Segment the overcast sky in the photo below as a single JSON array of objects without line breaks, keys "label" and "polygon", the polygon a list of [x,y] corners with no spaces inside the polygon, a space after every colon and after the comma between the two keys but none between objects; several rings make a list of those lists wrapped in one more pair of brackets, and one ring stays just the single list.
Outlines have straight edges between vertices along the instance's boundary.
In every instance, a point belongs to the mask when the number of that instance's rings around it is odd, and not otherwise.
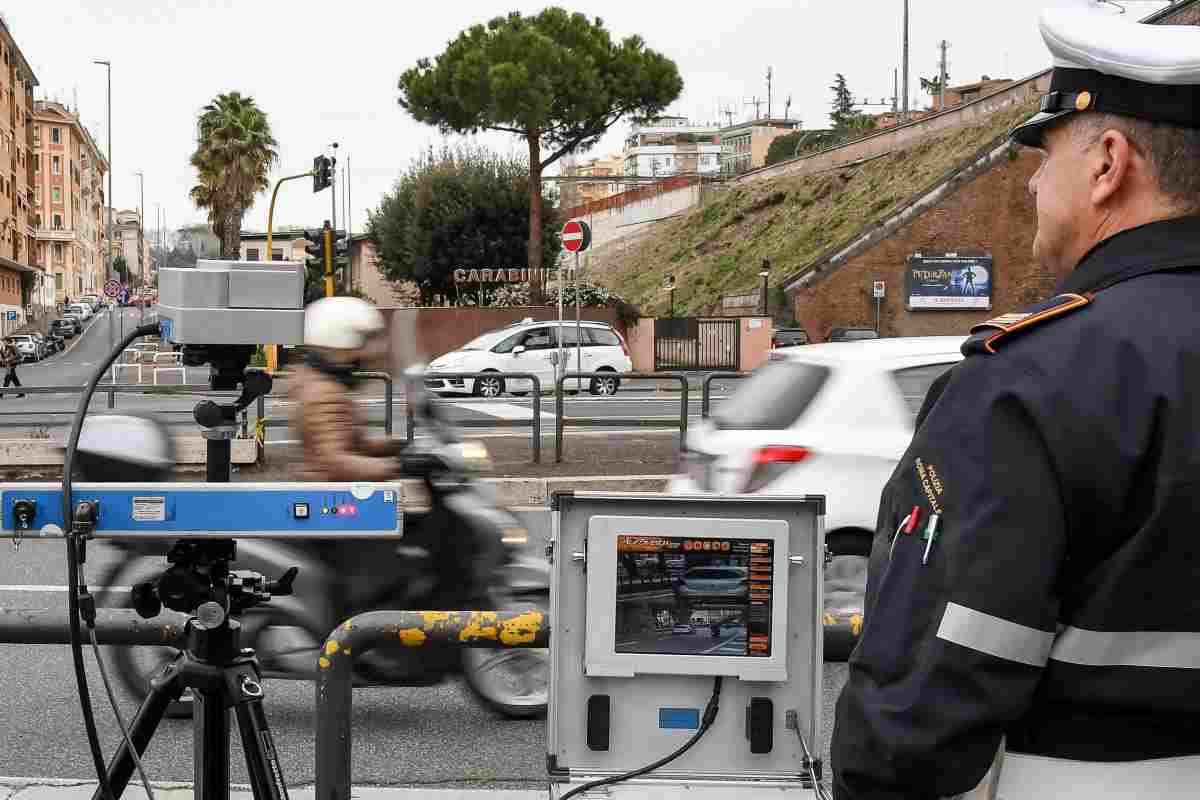
[{"label": "overcast sky", "polygon": [[[138,204],[138,169],[145,172],[145,205],[150,228],[160,205],[170,228],[205,219],[187,198],[196,176],[188,163],[198,110],[218,93],[235,90],[251,95],[268,115],[282,159],[274,177],[308,171],[313,157],[337,140],[340,168],[350,161],[353,230],[362,231],[367,215],[416,152],[441,140],[436,130],[413,121],[397,106],[396,78],[420,57],[437,55],[462,29],[513,9],[536,14],[546,3],[510,2],[385,3],[380,0],[343,0],[333,3],[298,0],[17,0],[0,8],[39,81],[39,96],[75,105],[103,147],[106,140],[105,69],[91,62],[103,58],[113,62],[113,126],[114,198],[119,208]],[[791,115],[810,127],[826,127],[832,75],[843,72],[854,95],[876,102],[893,94],[893,70],[900,66],[903,1],[763,0],[646,3],[642,0],[583,0],[564,6],[601,19],[617,39],[636,34],[676,62],[686,85],[672,112],[705,122],[718,119],[719,108],[733,106],[739,119],[755,113],[745,102],[766,96],[765,70],[774,68],[773,114],[780,116],[789,93],[792,97]],[[1050,60],[1036,31],[1036,14],[1047,0],[1011,0],[1001,5],[961,0],[910,0],[910,95],[923,107],[930,99],[921,93],[918,77],[936,75],[939,40],[948,40],[951,83],[967,83],[983,76],[1020,78],[1045,68]],[[310,182],[298,181],[281,188],[275,225],[318,224],[330,214],[330,192],[312,195]],[[265,230],[269,195],[264,195],[245,217],[244,228]],[[497,149],[523,154],[525,145],[506,134],[492,134],[481,139]],[[595,152],[619,151],[628,123],[619,121]],[[1142,17],[1166,2],[1131,2],[1131,13]]]}]

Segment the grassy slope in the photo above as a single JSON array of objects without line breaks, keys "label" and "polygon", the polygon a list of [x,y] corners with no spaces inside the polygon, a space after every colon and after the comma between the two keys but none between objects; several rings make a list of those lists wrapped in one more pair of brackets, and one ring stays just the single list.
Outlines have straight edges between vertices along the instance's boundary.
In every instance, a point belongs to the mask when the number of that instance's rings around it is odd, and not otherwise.
[{"label": "grassy slope", "polygon": [[677,286],[675,301],[677,314],[709,314],[722,295],[752,292],[762,285],[758,274],[763,257],[771,260],[771,286],[807,266],[833,246],[847,243],[866,226],[878,222],[916,194],[927,189],[1036,110],[1036,101],[997,113],[982,124],[953,130],[930,138],[908,149],[863,164],[803,177],[783,176],[740,185],[706,199],[706,204],[681,217],[659,223],[651,233],[624,252],[607,257],[599,281],[631,300],[647,315],[665,312],[669,297],[661,289],[666,274],[675,274]]}]

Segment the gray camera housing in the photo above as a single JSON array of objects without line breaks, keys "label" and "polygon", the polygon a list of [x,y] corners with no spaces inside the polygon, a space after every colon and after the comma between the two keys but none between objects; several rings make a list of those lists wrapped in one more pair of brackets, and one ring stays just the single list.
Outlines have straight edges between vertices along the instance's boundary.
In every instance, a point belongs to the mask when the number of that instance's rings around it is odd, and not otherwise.
[{"label": "gray camera housing", "polygon": [[303,345],[304,313],[304,264],[290,262],[198,260],[195,267],[166,268],[159,271],[159,300],[156,307],[164,339],[178,344],[193,345],[253,345],[264,344]]}]

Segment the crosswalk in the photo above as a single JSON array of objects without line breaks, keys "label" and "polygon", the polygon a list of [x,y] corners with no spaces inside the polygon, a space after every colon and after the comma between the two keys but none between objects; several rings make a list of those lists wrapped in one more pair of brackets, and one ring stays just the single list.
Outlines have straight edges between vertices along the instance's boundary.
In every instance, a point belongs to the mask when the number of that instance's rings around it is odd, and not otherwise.
[{"label": "crosswalk", "polygon": [[[493,402],[485,403],[453,402],[449,404],[458,409],[481,414],[504,420],[531,420],[533,416],[533,407],[525,406],[509,403],[501,403]],[[544,409],[541,412],[541,420],[544,422],[553,420],[556,416],[551,412]]]}]

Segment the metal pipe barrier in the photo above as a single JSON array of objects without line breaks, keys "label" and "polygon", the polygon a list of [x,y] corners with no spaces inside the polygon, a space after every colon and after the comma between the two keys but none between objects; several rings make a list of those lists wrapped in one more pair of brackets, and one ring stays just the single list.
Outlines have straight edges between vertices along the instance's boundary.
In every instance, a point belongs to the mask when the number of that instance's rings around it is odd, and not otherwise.
[{"label": "metal pipe barrier", "polygon": [[[152,619],[144,619],[131,609],[97,608],[95,628],[99,643],[109,645],[153,645],[183,647],[186,643],[185,628],[189,616],[173,612],[166,612]],[[60,609],[26,609],[0,608],[0,643],[45,644],[70,644],[69,628],[65,612]]]},{"label": "metal pipe barrier", "polygon": [[[564,426],[569,425],[580,427],[627,427],[678,428],[680,432],[680,450],[684,448],[687,430],[688,402],[689,391],[686,374],[670,372],[638,373],[588,372],[564,372],[556,379],[556,433],[555,440],[556,454],[555,463],[562,463]],[[593,378],[598,377],[618,377],[620,381],[637,380],[669,380],[679,382],[681,386],[680,399],[680,416],[678,421],[672,420],[668,422],[658,419],[649,419],[638,417],[564,417],[564,382],[569,379]]]},{"label": "metal pipe barrier", "polygon": [[348,800],[351,796],[351,733],[352,685],[354,658],[381,646],[412,648],[443,646],[492,649],[525,648],[545,648],[549,646],[550,622],[548,615],[535,611],[374,611],[357,615],[338,626],[327,639],[317,663],[315,725],[316,742],[315,763],[316,799],[321,800]]},{"label": "metal pipe barrier", "polygon": [[707,375],[702,382],[702,400],[701,415],[702,419],[708,419],[710,407],[711,383],[715,380],[722,379],[720,380],[742,379],[750,377],[752,373],[740,372],[718,372]]},{"label": "metal pipe barrier", "polygon": [[[505,381],[512,379],[530,381],[531,385],[530,393],[533,400],[530,420],[511,419],[457,420],[452,424],[458,427],[470,428],[531,427],[531,440],[533,463],[541,463],[541,402],[542,384],[534,373],[492,371],[488,372],[461,373],[443,372],[423,374],[421,380],[477,380],[485,378],[499,378]],[[406,401],[407,431],[407,442],[412,443],[416,424],[412,403]]]}]

